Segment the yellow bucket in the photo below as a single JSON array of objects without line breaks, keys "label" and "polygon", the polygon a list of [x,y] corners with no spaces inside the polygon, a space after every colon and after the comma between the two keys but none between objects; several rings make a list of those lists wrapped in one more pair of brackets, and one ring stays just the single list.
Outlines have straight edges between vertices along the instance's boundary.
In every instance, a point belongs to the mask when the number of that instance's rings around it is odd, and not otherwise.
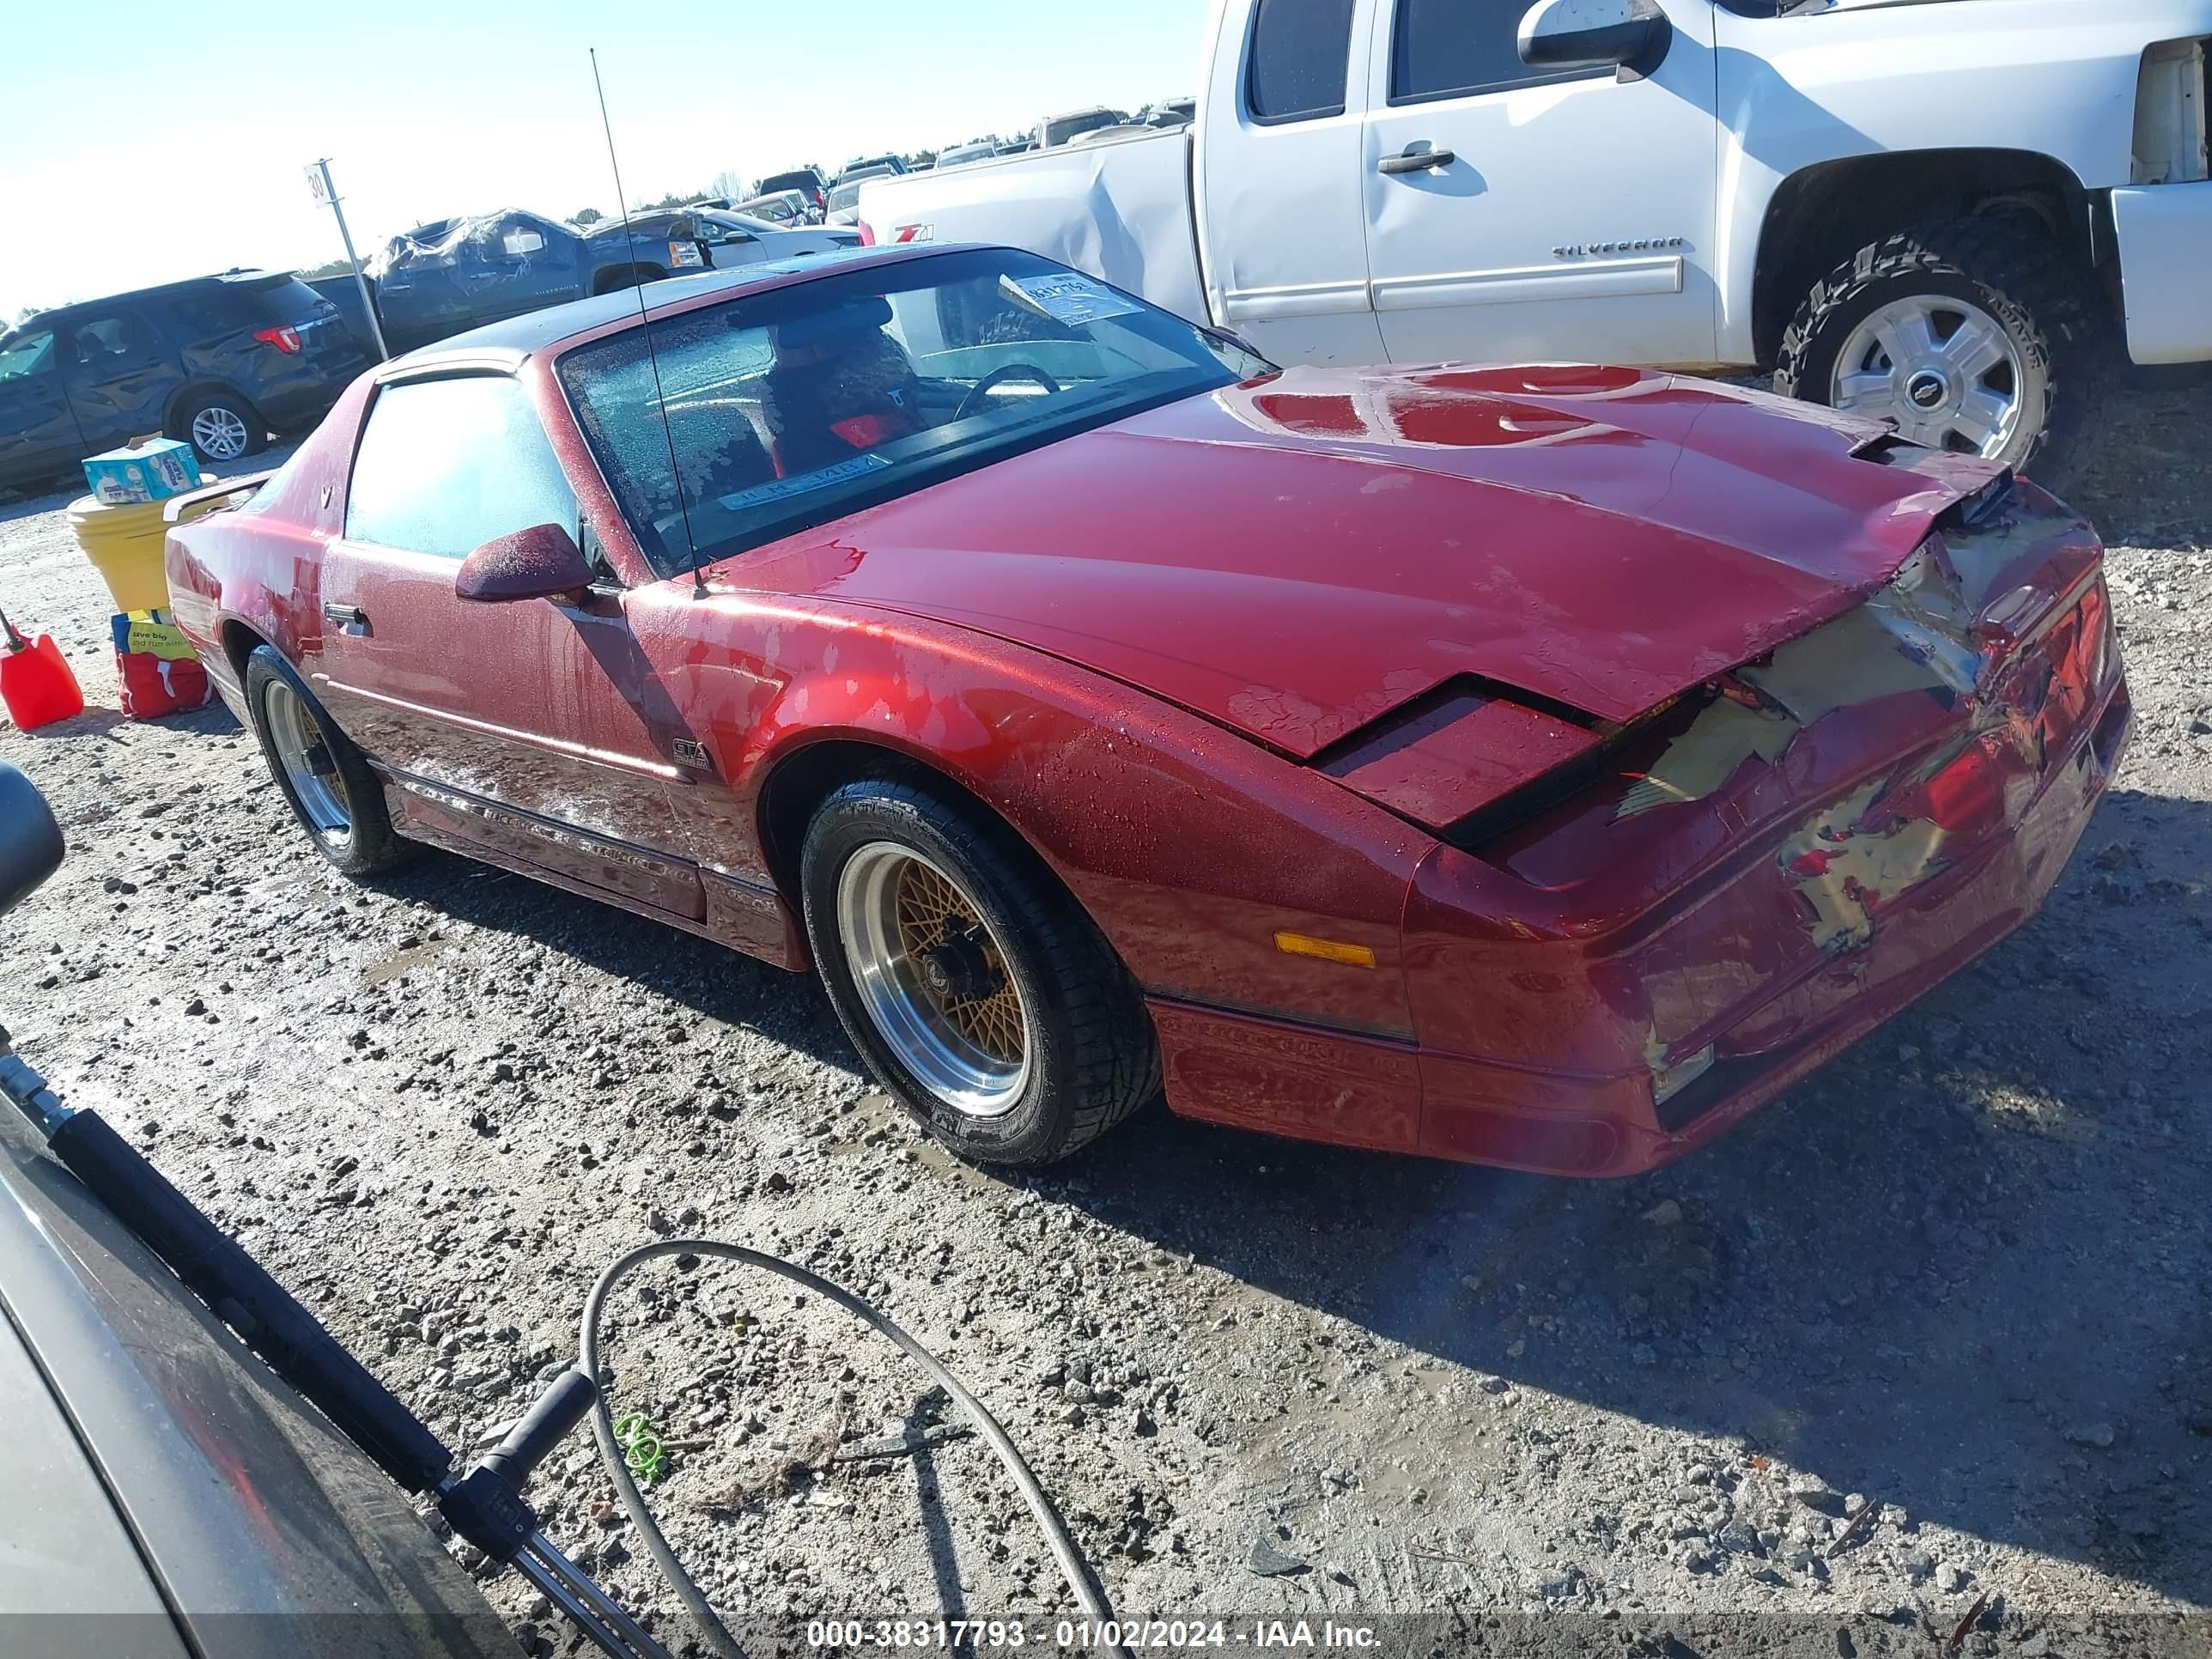
[{"label": "yellow bucket", "polygon": [[118,612],[169,608],[170,599],[163,563],[165,501],[108,505],[88,495],[70,503],[67,514],[77,543],[109,587]]}]

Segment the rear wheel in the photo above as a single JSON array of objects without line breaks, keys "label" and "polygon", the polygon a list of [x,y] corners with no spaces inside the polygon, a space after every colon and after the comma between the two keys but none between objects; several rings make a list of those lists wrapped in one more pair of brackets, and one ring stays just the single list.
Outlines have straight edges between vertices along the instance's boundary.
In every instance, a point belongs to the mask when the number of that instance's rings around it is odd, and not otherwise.
[{"label": "rear wheel", "polygon": [[219,392],[199,394],[186,408],[179,422],[182,434],[201,460],[213,464],[227,463],[258,452],[266,445],[266,426],[248,402],[233,392]]},{"label": "rear wheel", "polygon": [[817,809],[805,842],[800,877],[809,941],[842,1025],[878,1077],[906,1109],[961,1156],[991,1164],[1038,1164],[1060,1158],[1097,1138],[1158,1091],[1158,1048],[1138,988],[1097,928],[1027,849],[975,808],[922,786],[869,779],[840,787]]},{"label": "rear wheel", "polygon": [[1890,422],[1905,437],[1929,447],[1976,454],[2032,471],[2040,482],[2055,482],[2079,459],[2100,416],[2114,356],[2107,308],[2077,261],[2039,228],[1996,217],[1935,222],[1869,245],[1811,290],[1784,337],[1773,384],[1778,392]]},{"label": "rear wheel", "polygon": [[339,731],[298,674],[273,647],[262,644],[250,653],[245,679],[246,699],[261,748],[276,785],[319,854],[343,873],[356,877],[374,874],[404,863],[412,848],[395,830],[386,811],[380,786],[357,748]]}]

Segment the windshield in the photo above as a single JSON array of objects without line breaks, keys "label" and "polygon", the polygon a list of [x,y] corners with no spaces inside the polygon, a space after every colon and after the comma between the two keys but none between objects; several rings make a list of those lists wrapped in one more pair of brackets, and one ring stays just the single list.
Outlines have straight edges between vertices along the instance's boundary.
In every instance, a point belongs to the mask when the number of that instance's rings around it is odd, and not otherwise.
[{"label": "windshield", "polygon": [[581,346],[560,359],[558,374],[602,468],[648,557],[665,576],[1153,405],[1270,372],[1260,358],[1100,283],[1030,254],[980,249],[851,270],[655,322],[651,331],[660,395],[642,329]]}]

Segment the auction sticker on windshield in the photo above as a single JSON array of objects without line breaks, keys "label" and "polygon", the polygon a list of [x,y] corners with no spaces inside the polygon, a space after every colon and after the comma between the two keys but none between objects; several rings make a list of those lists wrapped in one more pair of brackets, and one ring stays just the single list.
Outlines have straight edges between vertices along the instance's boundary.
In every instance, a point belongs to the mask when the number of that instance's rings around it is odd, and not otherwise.
[{"label": "auction sticker on windshield", "polygon": [[720,506],[733,512],[848,481],[867,472],[891,465],[888,458],[869,452],[793,477],[777,479],[715,498]]},{"label": "auction sticker on windshield", "polygon": [[1093,278],[1073,272],[1056,271],[1029,276],[1002,276],[1001,284],[1012,298],[1066,325],[1079,326],[1109,318],[1138,313],[1139,305]]}]

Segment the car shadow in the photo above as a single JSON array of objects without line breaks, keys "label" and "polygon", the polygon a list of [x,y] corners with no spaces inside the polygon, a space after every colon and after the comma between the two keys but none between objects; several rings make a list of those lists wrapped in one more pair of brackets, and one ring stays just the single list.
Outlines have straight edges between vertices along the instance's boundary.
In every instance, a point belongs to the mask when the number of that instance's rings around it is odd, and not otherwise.
[{"label": "car shadow", "polygon": [[2212,492],[2186,485],[2203,471],[2203,434],[2212,428],[2212,372],[2193,366],[2184,369],[2136,370],[2106,408],[2107,420],[2064,495],[2089,520],[2108,544],[2154,548],[2203,548],[2212,545]]},{"label": "car shadow", "polygon": [[484,929],[527,938],[619,979],[629,981],[725,1025],[755,1031],[811,1057],[866,1076],[863,1062],[849,1045],[820,986],[811,975],[795,975],[670,925],[521,876],[512,876],[459,855],[427,848],[407,866],[369,882],[377,890]]}]

